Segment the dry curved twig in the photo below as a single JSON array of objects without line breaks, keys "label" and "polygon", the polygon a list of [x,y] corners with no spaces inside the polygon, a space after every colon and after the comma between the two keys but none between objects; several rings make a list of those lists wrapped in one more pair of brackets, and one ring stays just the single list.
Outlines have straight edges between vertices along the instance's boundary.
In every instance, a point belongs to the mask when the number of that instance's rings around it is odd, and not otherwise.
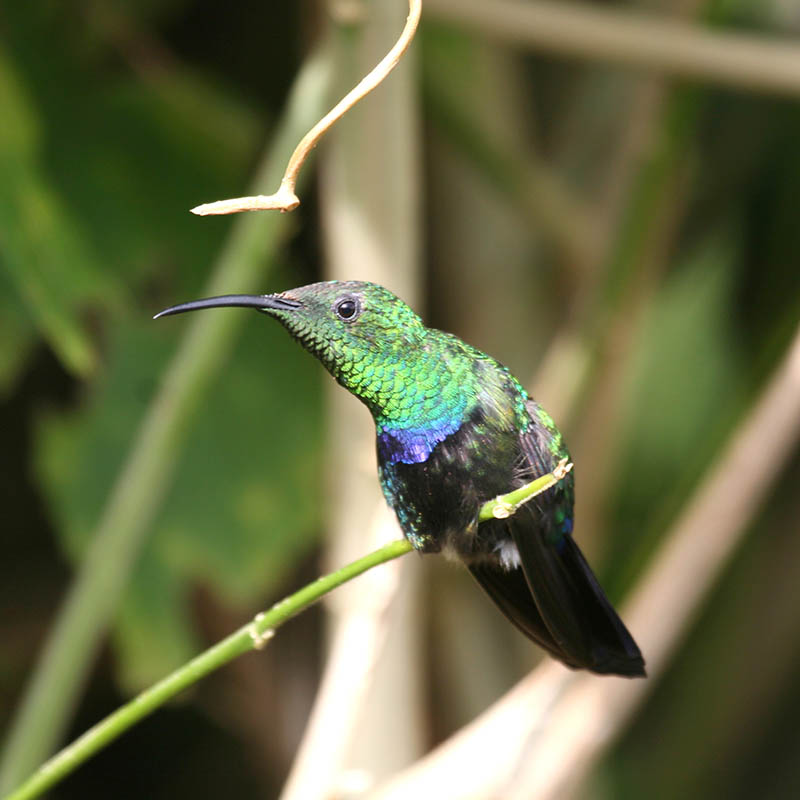
[{"label": "dry curved twig", "polygon": [[199,205],[191,210],[195,215],[223,215],[255,210],[278,210],[284,212],[293,210],[301,203],[295,192],[298,173],[311,151],[327,131],[350,109],[383,81],[399,62],[414,38],[421,17],[422,0],[409,0],[409,12],[405,26],[397,42],[381,61],[304,136],[291,156],[277,192],[273,194],[228,199]]}]

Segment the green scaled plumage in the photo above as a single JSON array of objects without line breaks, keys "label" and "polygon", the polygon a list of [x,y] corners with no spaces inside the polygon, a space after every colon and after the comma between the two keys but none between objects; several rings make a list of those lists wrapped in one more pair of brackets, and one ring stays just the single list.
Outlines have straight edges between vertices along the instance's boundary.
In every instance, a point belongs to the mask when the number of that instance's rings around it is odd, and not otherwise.
[{"label": "green scaled plumage", "polygon": [[608,601],[572,538],[574,484],[572,474],[506,519],[478,523],[477,513],[484,502],[521,486],[553,470],[568,453],[556,425],[504,366],[451,334],[428,328],[407,305],[385,288],[370,283],[333,281],[301,287],[276,295],[223,297],[183,304],[164,311],[162,315],[224,305],[251,306],[277,319],[304,348],[317,357],[337,381],[368,406],[376,425],[379,476],[384,495],[396,513],[404,534],[419,552],[442,552],[463,562],[501,610],[524,633],[569,667],[587,669],[601,674],[644,675],[644,662],[637,646]]}]

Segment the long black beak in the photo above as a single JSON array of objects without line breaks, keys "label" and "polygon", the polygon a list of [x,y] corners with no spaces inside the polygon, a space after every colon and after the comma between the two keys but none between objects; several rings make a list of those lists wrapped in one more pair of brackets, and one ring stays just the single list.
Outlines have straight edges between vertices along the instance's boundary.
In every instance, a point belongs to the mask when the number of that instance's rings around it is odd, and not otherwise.
[{"label": "long black beak", "polygon": [[272,309],[290,311],[301,307],[301,303],[278,295],[226,295],[192,301],[176,305],[163,310],[152,318],[156,319],[165,316],[214,307],[249,307],[264,310]]}]

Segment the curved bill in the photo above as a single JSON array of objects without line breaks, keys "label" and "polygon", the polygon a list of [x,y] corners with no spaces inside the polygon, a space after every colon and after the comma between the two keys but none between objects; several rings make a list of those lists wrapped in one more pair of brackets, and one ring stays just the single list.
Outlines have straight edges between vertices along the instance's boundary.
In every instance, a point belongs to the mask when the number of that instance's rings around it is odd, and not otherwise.
[{"label": "curved bill", "polygon": [[272,309],[277,310],[290,311],[298,308],[302,305],[297,301],[282,297],[278,295],[226,295],[192,301],[176,305],[163,310],[152,317],[156,319],[165,316],[209,308],[222,307],[249,307],[264,310]]}]

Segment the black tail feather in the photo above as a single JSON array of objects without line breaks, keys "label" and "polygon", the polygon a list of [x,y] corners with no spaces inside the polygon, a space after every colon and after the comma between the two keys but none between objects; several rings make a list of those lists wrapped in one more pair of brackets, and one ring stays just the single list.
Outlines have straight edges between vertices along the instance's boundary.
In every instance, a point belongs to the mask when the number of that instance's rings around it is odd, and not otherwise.
[{"label": "black tail feather", "polygon": [[615,611],[571,536],[562,536],[556,543],[549,543],[536,525],[521,527],[518,522],[510,527],[520,554],[522,568],[540,617],[560,650],[567,654],[572,664],[600,674],[615,674],[630,677],[645,676],[644,660],[636,643]]},{"label": "black tail feather", "polygon": [[618,674],[634,677],[646,677],[645,661],[637,644],[608,599],[572,536],[566,538],[566,543],[562,556],[571,575],[575,577],[575,586],[578,602],[591,633],[592,653],[596,672]]}]

